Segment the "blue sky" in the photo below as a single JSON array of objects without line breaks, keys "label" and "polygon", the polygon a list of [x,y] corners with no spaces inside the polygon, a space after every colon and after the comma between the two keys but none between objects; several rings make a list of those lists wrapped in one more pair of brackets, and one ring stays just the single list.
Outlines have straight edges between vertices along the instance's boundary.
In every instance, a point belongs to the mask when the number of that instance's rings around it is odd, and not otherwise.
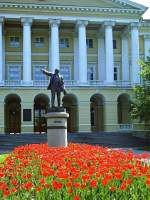
[{"label": "blue sky", "polygon": [[144,19],[150,19],[150,0],[132,0],[132,1],[143,5],[147,7],[149,7],[149,8],[143,16]]}]

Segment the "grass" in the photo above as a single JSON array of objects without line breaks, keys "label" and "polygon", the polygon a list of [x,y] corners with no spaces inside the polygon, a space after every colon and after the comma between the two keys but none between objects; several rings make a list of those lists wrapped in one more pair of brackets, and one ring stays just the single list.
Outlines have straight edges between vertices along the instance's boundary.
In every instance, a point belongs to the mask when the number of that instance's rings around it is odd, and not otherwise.
[{"label": "grass", "polygon": [[136,148],[139,150],[146,151],[150,151],[150,146],[144,146],[146,147]]},{"label": "grass", "polygon": [[0,163],[3,162],[8,155],[9,154],[4,154],[0,155]]}]

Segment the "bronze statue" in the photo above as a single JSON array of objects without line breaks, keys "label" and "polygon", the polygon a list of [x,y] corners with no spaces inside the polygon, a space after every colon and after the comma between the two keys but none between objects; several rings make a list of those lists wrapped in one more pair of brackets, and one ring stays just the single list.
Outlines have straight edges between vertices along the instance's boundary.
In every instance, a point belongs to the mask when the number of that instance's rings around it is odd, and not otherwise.
[{"label": "bronze statue", "polygon": [[61,104],[61,99],[60,101],[61,96],[61,92],[63,92],[65,96],[66,92],[66,90],[65,90],[63,77],[60,75],[59,74],[59,70],[57,69],[56,68],[54,73],[48,71],[44,69],[41,69],[42,72],[47,75],[50,76],[50,80],[49,84],[47,88],[49,90],[51,90],[51,106],[54,107],[55,107],[55,94],[57,94],[57,104],[59,108]]}]

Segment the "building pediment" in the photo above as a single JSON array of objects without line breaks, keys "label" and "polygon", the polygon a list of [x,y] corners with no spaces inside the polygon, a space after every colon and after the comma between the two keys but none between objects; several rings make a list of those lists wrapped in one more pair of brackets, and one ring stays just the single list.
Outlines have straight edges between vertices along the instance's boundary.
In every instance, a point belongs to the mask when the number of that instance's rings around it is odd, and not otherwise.
[{"label": "building pediment", "polygon": [[64,12],[66,7],[68,11],[79,11],[83,12],[85,11],[103,12],[114,12],[117,10],[118,12],[127,13],[133,13],[143,14],[147,8],[146,7],[128,0],[79,0],[81,1],[73,0],[26,0],[6,0],[1,0],[0,3],[0,8],[7,8],[5,7],[14,8],[23,8],[30,9],[34,8],[51,9],[55,8],[57,10],[64,10]]}]

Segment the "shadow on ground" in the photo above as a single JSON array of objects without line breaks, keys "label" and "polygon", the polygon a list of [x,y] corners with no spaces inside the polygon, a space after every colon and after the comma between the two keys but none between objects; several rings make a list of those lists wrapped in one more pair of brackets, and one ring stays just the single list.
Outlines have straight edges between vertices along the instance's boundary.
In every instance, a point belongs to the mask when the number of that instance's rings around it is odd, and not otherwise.
[{"label": "shadow on ground", "polygon": [[[150,140],[137,138],[131,135],[133,134],[129,133],[111,133],[100,132],[96,133],[68,133],[68,142],[75,143],[84,143],[94,145],[98,145],[110,147],[115,148],[128,148],[141,147],[150,146]],[[5,153],[10,152],[16,147],[27,144],[33,144],[38,143],[38,144],[47,142],[47,135],[45,134],[39,134],[41,135],[35,134],[22,134],[18,135],[0,135],[0,153]]]}]

